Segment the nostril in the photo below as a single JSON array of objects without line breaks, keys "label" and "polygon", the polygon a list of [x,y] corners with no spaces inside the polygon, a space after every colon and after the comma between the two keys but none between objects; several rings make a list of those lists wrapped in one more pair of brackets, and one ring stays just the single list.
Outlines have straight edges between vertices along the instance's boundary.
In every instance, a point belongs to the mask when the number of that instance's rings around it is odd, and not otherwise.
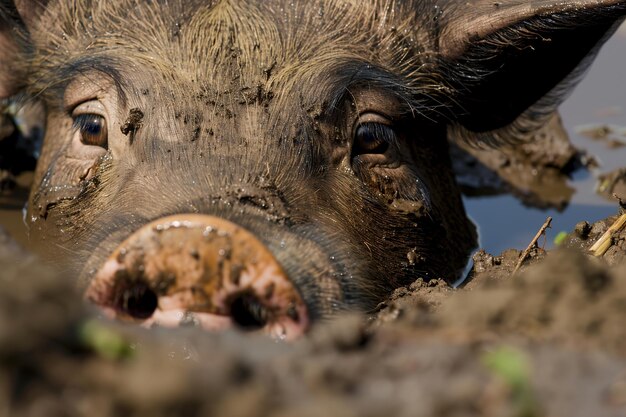
[{"label": "nostril", "polygon": [[233,296],[230,303],[230,315],[234,323],[246,330],[256,330],[265,327],[268,321],[268,310],[259,300],[255,294],[251,292],[242,292]]},{"label": "nostril", "polygon": [[132,317],[138,319],[146,319],[151,317],[154,313],[158,305],[158,298],[155,292],[145,283],[141,281],[128,283],[120,288],[118,288],[116,302],[117,308]]},{"label": "nostril", "polygon": [[145,327],[159,326],[170,327],[192,324],[208,330],[217,330],[235,326],[245,330],[260,330],[277,338],[292,340],[307,332],[310,322],[306,306],[301,295],[272,253],[255,235],[233,223],[213,216],[188,214],[166,217],[147,224],[131,234],[107,259],[95,274],[85,293],[85,298],[101,308],[108,317],[134,322]]}]

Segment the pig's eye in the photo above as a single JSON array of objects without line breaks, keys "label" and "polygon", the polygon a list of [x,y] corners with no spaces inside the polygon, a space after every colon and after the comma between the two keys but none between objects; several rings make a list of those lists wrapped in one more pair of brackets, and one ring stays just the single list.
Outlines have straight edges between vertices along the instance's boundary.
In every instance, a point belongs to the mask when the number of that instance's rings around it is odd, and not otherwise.
[{"label": "pig's eye", "polygon": [[106,121],[103,117],[97,114],[80,114],[73,117],[73,127],[78,132],[80,141],[85,145],[103,147],[101,148],[108,149],[108,137]]},{"label": "pig's eye", "polygon": [[388,150],[390,146],[394,145],[397,140],[396,135],[392,127],[382,123],[376,122],[366,122],[358,125],[354,134],[354,140],[352,150],[352,156],[355,157],[359,155],[370,154],[383,154]]}]

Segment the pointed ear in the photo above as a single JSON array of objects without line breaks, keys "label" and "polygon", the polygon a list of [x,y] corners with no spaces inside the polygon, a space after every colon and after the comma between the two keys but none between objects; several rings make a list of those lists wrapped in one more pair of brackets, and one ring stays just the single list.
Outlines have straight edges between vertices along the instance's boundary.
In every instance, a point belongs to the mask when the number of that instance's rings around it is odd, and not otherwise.
[{"label": "pointed ear", "polygon": [[439,50],[443,75],[450,84],[452,100],[456,104],[454,119],[458,125],[451,131],[454,136],[472,139],[511,141],[530,134],[547,122],[558,106],[580,79],[604,42],[613,32],[626,14],[626,0],[590,0],[558,1],[550,0],[528,1],[510,0],[498,1],[473,0],[441,17],[443,26],[439,40]]},{"label": "pointed ear", "polygon": [[35,22],[45,9],[47,1],[43,0],[27,0],[7,1],[3,0],[0,4],[0,99],[8,97],[19,91],[22,86],[24,75],[24,66],[22,62],[22,55],[28,52],[29,38],[28,30]]}]

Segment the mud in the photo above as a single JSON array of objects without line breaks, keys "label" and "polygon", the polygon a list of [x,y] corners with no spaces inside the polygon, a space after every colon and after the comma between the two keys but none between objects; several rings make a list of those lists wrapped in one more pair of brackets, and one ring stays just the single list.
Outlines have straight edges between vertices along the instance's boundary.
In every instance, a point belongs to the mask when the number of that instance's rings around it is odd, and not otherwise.
[{"label": "mud", "polygon": [[[598,221],[588,226],[582,224],[572,233],[567,236],[563,243],[564,247],[580,250],[587,253],[595,242],[615,223],[619,216],[617,215]],[[626,260],[626,230],[623,229],[611,235],[612,246],[602,255],[601,259],[609,265],[618,265]]]},{"label": "mud", "polygon": [[615,170],[608,173],[599,175],[596,187],[596,192],[605,198],[610,200],[614,200],[616,196],[624,200],[626,199],[626,168],[621,168],[616,170]]},{"label": "mud", "polygon": [[581,126],[577,128],[577,133],[584,137],[604,143],[608,148],[620,148],[626,145],[626,128],[621,126],[603,124],[599,125],[593,125]]},{"label": "mud", "polygon": [[514,143],[496,147],[479,147],[462,140],[452,142],[452,157],[455,173],[465,195],[488,195],[510,193],[517,197],[526,204],[537,207],[563,209],[569,202],[575,190],[567,184],[570,174],[575,170],[593,163],[592,159],[571,144],[558,115],[554,115],[550,122],[546,126],[522,143]]},{"label": "mud", "polygon": [[622,323],[626,308],[626,265],[618,263],[625,249],[619,244],[603,257],[616,267],[572,247],[584,249],[615,220],[609,219],[571,233],[560,249],[546,254],[537,250],[516,274],[512,276],[520,251],[508,251],[499,256],[478,252],[468,285],[454,290],[438,280],[426,282],[420,278],[409,287],[398,289],[368,317],[353,314],[316,327],[309,337],[293,344],[277,343],[266,337],[235,332],[207,333],[194,328],[148,330],[103,320],[82,303],[71,280],[44,268],[2,232],[0,240],[0,341],[0,416],[185,416],[214,415],[245,416],[330,415],[379,416],[429,415],[446,416],[619,416],[626,412],[626,328]]}]

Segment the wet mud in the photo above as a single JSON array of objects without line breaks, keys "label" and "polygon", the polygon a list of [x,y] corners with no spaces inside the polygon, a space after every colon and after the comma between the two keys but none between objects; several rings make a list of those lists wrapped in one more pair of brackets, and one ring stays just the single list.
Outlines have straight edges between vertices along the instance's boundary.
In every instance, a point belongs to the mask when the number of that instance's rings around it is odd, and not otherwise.
[{"label": "wet mud", "polygon": [[461,140],[451,142],[453,166],[462,190],[467,195],[491,195],[507,193],[513,194],[526,204],[535,207],[565,209],[575,190],[568,185],[569,176],[573,171],[594,163],[592,159],[571,144],[559,116],[555,114],[547,125],[522,143],[503,144],[497,147],[487,146],[477,146]]},{"label": "wet mud", "polygon": [[590,255],[587,247],[615,221],[611,218],[572,232],[556,251],[535,250],[516,274],[512,274],[521,251],[511,250],[496,257],[479,251],[468,284],[454,290],[438,279],[427,282],[420,279],[408,287],[398,289],[370,315],[347,315],[315,327],[307,338],[291,344],[278,343],[265,336],[232,331],[209,333],[193,328],[155,328],[148,330],[103,319],[82,302],[72,280],[47,270],[3,232],[0,236],[0,380],[0,415],[15,416],[185,416],[206,415],[255,416],[320,415],[389,416],[429,415],[448,416],[617,416],[626,414],[626,326],[622,326],[626,308],[626,265],[619,261],[624,254],[623,231],[614,236],[615,245],[601,259]]},{"label": "wet mud", "polygon": [[620,168],[607,173],[599,175],[596,188],[597,193],[603,197],[610,200],[614,200],[616,196],[626,201],[626,168]]},{"label": "wet mud", "polygon": [[600,142],[611,148],[620,148],[626,145],[626,128],[614,125],[600,124],[602,125],[594,125],[580,126],[577,130],[580,135]]}]

